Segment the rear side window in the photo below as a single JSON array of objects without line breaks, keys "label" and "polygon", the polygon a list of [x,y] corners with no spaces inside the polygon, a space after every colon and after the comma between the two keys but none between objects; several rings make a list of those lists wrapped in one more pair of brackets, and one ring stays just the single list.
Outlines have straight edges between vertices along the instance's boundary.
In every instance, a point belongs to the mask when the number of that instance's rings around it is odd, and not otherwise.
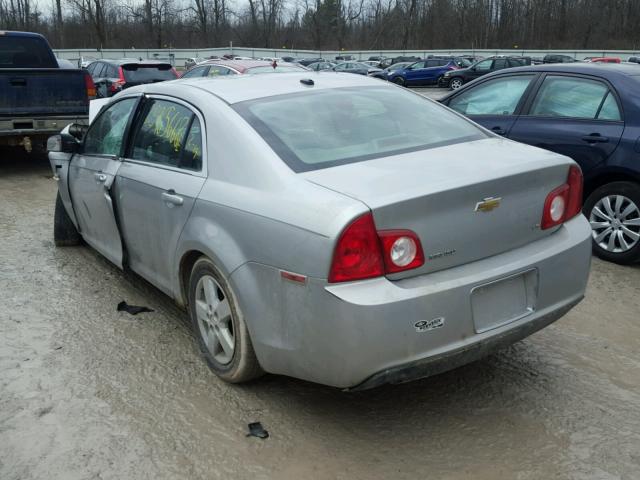
[{"label": "rear side window", "polygon": [[217,66],[215,65],[210,67],[208,74],[209,77],[212,77],[229,75],[231,71],[230,69],[222,66]]},{"label": "rear side window", "polygon": [[57,62],[45,40],[39,37],[14,36],[10,35],[0,35],[0,68],[58,68]]},{"label": "rear side window", "polygon": [[[609,92],[608,86],[601,82],[583,78],[556,76],[547,76],[544,81],[534,100],[530,110],[530,115],[542,116],[596,119],[602,106],[606,103],[605,98]],[[607,110],[602,114],[616,116],[617,105],[612,95],[610,101],[607,105]],[[619,110],[615,119],[620,120]],[[611,100],[615,106],[611,104]]]},{"label": "rear side window", "polygon": [[403,89],[384,87],[368,87],[319,90],[292,95],[268,97],[236,104],[232,107],[259,133],[279,156],[295,171],[300,172],[411,152],[466,141],[487,138],[485,134],[473,124],[448,111],[439,105]]},{"label": "rear side window", "polygon": [[504,69],[508,67],[508,63],[506,59],[497,59],[494,61],[493,68],[495,70]]},{"label": "rear side window", "polygon": [[611,91],[609,91],[603,103],[597,116],[597,119],[602,120],[607,120],[618,121],[622,120],[621,114],[617,103],[615,97]]},{"label": "rear side window", "polygon": [[200,170],[202,159],[200,125],[192,111],[185,106],[164,100],[152,100],[146,105],[133,137],[130,158],[170,166]]},{"label": "rear side window", "polygon": [[88,155],[92,154],[97,155],[120,155],[124,135],[128,121],[137,101],[137,98],[130,98],[118,102],[108,107],[93,123],[85,136],[83,153]]},{"label": "rear side window", "polygon": [[125,81],[128,83],[151,83],[155,81],[159,81],[172,80],[177,78],[175,71],[172,68],[170,64],[154,65],[134,64],[122,65]]},{"label": "rear side window", "polygon": [[483,83],[473,88],[468,89],[452,99],[449,103],[449,107],[465,115],[513,115],[521,98],[534,76],[535,75],[520,75],[494,79]]}]

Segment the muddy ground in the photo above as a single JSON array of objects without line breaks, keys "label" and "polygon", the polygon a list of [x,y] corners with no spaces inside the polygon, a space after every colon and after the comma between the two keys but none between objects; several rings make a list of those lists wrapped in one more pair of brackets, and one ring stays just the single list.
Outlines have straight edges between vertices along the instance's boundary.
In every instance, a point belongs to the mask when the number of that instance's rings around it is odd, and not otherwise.
[{"label": "muddy ground", "polygon": [[[134,276],[124,274],[87,247],[55,248],[52,242],[52,217],[56,186],[46,163],[20,161],[0,155],[0,480],[36,479],[410,479],[640,479],[640,269],[594,261],[587,298],[567,316],[545,330],[482,361],[430,379],[352,394],[288,378],[269,376],[247,386],[230,386],[216,379],[197,354],[185,315],[166,297]],[[151,307],[156,312],[132,316],[115,310],[120,300]],[[260,421],[272,435],[266,440],[244,437],[248,422]]]}]

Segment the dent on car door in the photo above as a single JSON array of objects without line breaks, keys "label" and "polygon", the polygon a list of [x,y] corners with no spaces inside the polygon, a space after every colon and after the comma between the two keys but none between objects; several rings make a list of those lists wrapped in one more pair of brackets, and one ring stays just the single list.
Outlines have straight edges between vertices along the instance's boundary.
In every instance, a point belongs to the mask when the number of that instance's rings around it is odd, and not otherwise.
[{"label": "dent on car door", "polygon": [[162,290],[170,294],[174,275],[174,257],[179,237],[206,178],[206,165],[203,161],[204,141],[202,117],[193,109],[185,104],[160,98],[148,98],[144,105],[132,132],[130,145],[115,182],[115,196],[118,207],[118,217],[127,253],[128,266]]},{"label": "dent on car door", "polygon": [[547,75],[544,79],[523,113],[514,124],[510,136],[513,139],[572,157],[581,166],[585,173],[608,158],[617,147],[624,129],[623,115],[614,91],[606,82],[595,79],[577,76]]},{"label": "dent on car door", "polygon": [[510,131],[516,120],[519,111],[526,98],[526,93],[532,84],[536,74],[522,74],[524,75],[501,76],[490,79],[474,86],[470,86],[451,98],[448,103],[449,107],[467,116],[481,125],[499,135],[509,136]]},{"label": "dent on car door", "polygon": [[121,162],[120,158],[129,126],[138,101],[135,96],[118,101],[106,108],[91,125],[84,138],[80,153],[74,156],[69,167],[69,191],[81,233],[85,241],[116,265],[122,268],[122,244],[115,217],[111,191],[114,179]]}]

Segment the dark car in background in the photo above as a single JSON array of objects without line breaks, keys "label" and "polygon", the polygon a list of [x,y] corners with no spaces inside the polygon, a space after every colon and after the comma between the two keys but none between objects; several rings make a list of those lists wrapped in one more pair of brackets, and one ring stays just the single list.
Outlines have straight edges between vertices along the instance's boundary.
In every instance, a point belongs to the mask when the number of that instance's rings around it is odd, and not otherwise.
[{"label": "dark car in background", "polygon": [[423,59],[421,57],[413,56],[399,56],[392,58],[385,58],[380,62],[379,67],[383,69],[395,64],[403,62],[407,62],[414,63]]},{"label": "dark car in background", "polygon": [[582,167],[584,178],[584,214],[591,223],[594,252],[601,258],[621,264],[631,264],[640,260],[640,95],[640,79],[637,66],[611,64],[606,67],[588,62],[524,67],[501,71],[487,76],[448,95],[441,102],[475,121],[496,134],[571,157]]},{"label": "dark car in background", "polygon": [[312,63],[308,65],[307,66],[308,69],[315,71],[321,71],[332,70],[336,65],[336,63],[332,62],[324,61],[320,61],[318,62]]},{"label": "dark car in background", "polygon": [[568,55],[558,54],[548,54],[543,57],[543,63],[547,64],[554,63],[574,63],[579,61],[574,58]]},{"label": "dark car in background", "polygon": [[96,92],[91,78],[85,71],[74,68],[64,61],[58,62],[45,38],[40,33],[1,31],[0,36],[0,146],[18,147],[23,149],[28,153],[34,152],[39,154],[45,151],[46,142],[48,137],[70,124],[86,124],[88,119],[89,101],[95,97]]},{"label": "dark car in background", "polygon": [[360,62],[342,62],[335,66],[332,70],[336,72],[351,73],[355,74],[368,75],[373,75],[378,73],[382,71],[382,69],[370,66],[370,65]]},{"label": "dark car in background", "polygon": [[375,72],[369,75],[376,78],[387,80],[389,75],[394,72],[410,65],[415,62],[401,62],[390,66],[378,72]]},{"label": "dark car in background", "polygon": [[440,82],[440,86],[447,87],[456,90],[465,84],[475,79],[498,70],[509,68],[522,66],[531,64],[531,59],[528,57],[491,57],[482,60],[466,68],[458,69],[445,72],[444,73]]},{"label": "dark car in background", "polygon": [[119,60],[99,60],[92,63],[87,67],[87,71],[91,75],[99,98],[110,97],[124,89],[137,85],[177,79],[178,75],[176,71],[170,63],[151,60],[144,60],[140,61],[135,59],[126,58]]},{"label": "dark car in background", "polygon": [[419,61],[388,73],[387,80],[399,85],[408,86],[414,86],[437,85],[441,83],[445,73],[449,71],[470,66],[472,64],[467,60],[461,57],[453,58],[433,58]]},{"label": "dark car in background", "polygon": [[303,58],[296,61],[296,63],[306,67],[307,66],[314,63],[322,62],[325,60],[324,59],[317,57],[315,58]]}]

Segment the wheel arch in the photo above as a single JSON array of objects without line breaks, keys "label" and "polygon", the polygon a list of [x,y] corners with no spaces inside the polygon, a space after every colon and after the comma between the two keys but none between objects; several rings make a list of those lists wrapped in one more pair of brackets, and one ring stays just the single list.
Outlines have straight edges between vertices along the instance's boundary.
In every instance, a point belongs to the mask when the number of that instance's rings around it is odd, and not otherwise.
[{"label": "wheel arch", "polygon": [[640,172],[636,172],[624,169],[613,169],[600,172],[592,177],[585,179],[583,197],[585,201],[596,189],[610,183],[622,181],[640,183]]}]

